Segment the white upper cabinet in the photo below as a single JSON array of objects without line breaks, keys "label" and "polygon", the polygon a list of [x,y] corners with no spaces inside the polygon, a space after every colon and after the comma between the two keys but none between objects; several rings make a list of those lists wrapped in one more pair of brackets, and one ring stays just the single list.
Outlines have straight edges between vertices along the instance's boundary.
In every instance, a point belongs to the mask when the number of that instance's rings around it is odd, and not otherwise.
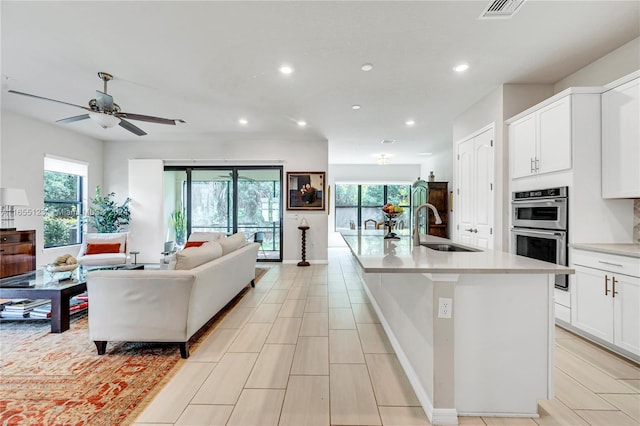
[{"label": "white upper cabinet", "polygon": [[616,85],[602,94],[602,198],[640,198],[640,76],[640,72],[636,72],[633,79],[617,86],[615,81],[612,85]]},{"label": "white upper cabinet", "polygon": [[571,96],[566,96],[533,112],[509,124],[509,140],[511,153],[511,177],[516,178],[571,169],[572,133]]}]

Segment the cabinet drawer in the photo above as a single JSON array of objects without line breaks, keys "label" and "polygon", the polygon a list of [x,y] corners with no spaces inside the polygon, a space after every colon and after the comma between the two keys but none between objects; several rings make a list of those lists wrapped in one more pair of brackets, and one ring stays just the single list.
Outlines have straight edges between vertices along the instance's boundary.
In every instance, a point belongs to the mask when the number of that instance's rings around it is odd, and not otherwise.
[{"label": "cabinet drawer", "polygon": [[33,245],[30,243],[18,243],[16,244],[0,244],[0,251],[3,255],[24,254],[31,254],[32,249]]},{"label": "cabinet drawer", "polygon": [[20,242],[21,240],[21,234],[19,233],[11,232],[13,233],[8,233],[4,234],[4,233],[0,234],[0,244],[4,245],[6,243],[13,243]]},{"label": "cabinet drawer", "polygon": [[640,277],[640,261],[636,258],[608,254],[581,250],[572,250],[571,264],[578,265],[612,272],[636,277]]}]

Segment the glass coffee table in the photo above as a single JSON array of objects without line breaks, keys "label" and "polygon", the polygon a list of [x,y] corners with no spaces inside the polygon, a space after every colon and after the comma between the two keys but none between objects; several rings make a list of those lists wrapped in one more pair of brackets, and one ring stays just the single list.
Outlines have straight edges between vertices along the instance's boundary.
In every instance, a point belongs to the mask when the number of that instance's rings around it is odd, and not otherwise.
[{"label": "glass coffee table", "polygon": [[96,269],[118,269],[123,270],[144,269],[144,264],[133,265],[129,264],[126,265],[119,265],[92,267],[83,267],[82,265],[75,270],[65,274],[52,274],[44,270],[33,271],[29,273],[6,278],[0,279],[0,298],[7,299],[25,298],[30,299],[51,299],[51,333],[60,333],[69,329],[70,319],[70,298],[86,291],[86,273]]}]

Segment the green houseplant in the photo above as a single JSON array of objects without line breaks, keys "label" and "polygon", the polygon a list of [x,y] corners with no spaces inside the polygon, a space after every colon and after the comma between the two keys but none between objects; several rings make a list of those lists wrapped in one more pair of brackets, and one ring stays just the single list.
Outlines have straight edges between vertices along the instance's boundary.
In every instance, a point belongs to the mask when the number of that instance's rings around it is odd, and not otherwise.
[{"label": "green houseplant", "polygon": [[95,198],[91,198],[91,213],[88,218],[90,223],[98,233],[106,233],[117,232],[122,229],[125,225],[129,224],[130,216],[130,211],[129,206],[130,200],[129,196],[120,206],[111,198],[116,197],[114,192],[103,195],[99,184],[96,188],[96,193]]},{"label": "green houseplant", "polygon": [[174,231],[176,240],[176,244],[180,246],[184,244],[187,227],[186,217],[182,208],[178,208],[173,211],[170,216],[170,221]]}]

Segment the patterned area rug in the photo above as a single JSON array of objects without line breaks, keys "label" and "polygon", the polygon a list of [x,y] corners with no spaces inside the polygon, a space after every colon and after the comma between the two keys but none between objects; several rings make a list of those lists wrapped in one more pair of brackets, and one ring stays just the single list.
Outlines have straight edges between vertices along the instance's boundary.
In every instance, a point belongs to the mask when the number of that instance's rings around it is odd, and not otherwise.
[{"label": "patterned area rug", "polygon": [[[0,425],[120,425],[125,423],[129,415],[140,406],[148,403],[159,390],[159,384],[169,377],[181,358],[177,344],[118,342],[109,342],[106,355],[98,357],[94,343],[88,339],[88,317],[82,314],[72,320],[71,328],[63,333],[51,334],[49,321],[3,321],[0,325]],[[246,289],[190,340],[191,353],[197,351],[198,344],[210,333],[224,316],[244,296]],[[256,282],[268,269],[256,268]]]}]

